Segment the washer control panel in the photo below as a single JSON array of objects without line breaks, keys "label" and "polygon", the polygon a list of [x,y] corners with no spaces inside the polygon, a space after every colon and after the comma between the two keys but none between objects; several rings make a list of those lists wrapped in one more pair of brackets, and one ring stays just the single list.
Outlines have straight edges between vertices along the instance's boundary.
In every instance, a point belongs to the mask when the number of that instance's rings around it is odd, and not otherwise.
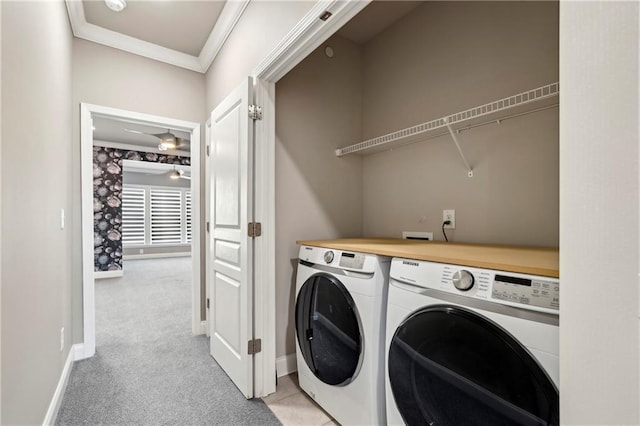
[{"label": "washer control panel", "polygon": [[458,295],[548,313],[559,314],[559,280],[555,278],[508,272],[465,266],[424,261],[393,258],[390,274],[391,279],[403,283],[409,284],[414,287],[439,290]]},{"label": "washer control panel", "polygon": [[337,269],[368,274],[374,273],[381,262],[390,262],[390,258],[383,256],[346,251],[337,249],[308,246],[301,246],[299,253],[299,260],[305,262]]},{"label": "washer control panel", "polygon": [[331,264],[332,263],[334,259],[334,252],[329,250],[324,253],[324,260],[327,264]]}]

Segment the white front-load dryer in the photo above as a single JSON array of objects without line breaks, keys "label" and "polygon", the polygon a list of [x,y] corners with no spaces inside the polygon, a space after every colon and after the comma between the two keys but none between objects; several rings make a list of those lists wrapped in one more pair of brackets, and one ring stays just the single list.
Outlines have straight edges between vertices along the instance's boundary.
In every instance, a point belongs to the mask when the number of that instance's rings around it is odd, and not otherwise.
[{"label": "white front-load dryer", "polygon": [[385,423],[384,370],[384,338],[386,301],[390,258],[375,255],[301,245],[297,272],[295,316],[297,344],[296,353],[299,383],[302,389],[336,420],[343,425],[376,425]]},{"label": "white front-load dryer", "polygon": [[559,425],[559,279],[446,264],[393,258],[390,274],[386,334],[386,383],[387,417],[388,425]]}]

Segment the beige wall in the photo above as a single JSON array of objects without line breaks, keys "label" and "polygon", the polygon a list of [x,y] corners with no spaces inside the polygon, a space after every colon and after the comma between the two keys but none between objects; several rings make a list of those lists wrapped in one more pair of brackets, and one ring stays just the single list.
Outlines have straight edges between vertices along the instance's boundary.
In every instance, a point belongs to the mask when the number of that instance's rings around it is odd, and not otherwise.
[{"label": "beige wall", "polygon": [[[364,235],[370,236],[400,237],[403,231],[432,231],[436,239],[444,240],[441,230],[443,209],[456,209],[456,230],[447,231],[452,241],[558,246],[558,108],[545,111],[463,132],[459,135],[465,155],[474,170],[474,178],[469,178],[451,137],[447,135],[390,151],[364,157]],[[558,4],[553,2],[427,2],[364,46],[363,138],[371,138],[508,96],[558,80]]]},{"label": "beige wall", "polygon": [[562,2],[560,10],[561,36],[561,87],[562,93],[560,139],[561,200],[560,221],[561,316],[560,345],[561,422],[567,425],[602,424],[619,424],[636,425],[640,423],[638,289],[639,251],[639,189],[639,93],[639,7],[637,2]]},{"label": "beige wall", "polygon": [[[83,102],[194,122],[205,123],[205,80],[202,74],[90,42],[79,39],[73,39],[73,108],[74,176],[80,176],[80,161],[79,104]],[[74,181],[74,215],[77,219],[74,224],[74,277],[73,292],[74,342],[83,341],[82,317],[81,237],[80,210],[80,185],[79,178]],[[200,211],[203,217],[204,205]],[[203,261],[200,269],[204,271]],[[203,126],[200,133],[204,134]]]},{"label": "beige wall", "polygon": [[[362,163],[360,157],[337,158],[332,151],[346,141],[359,138],[361,134],[362,76],[361,47],[339,37],[334,37],[315,51],[276,84],[276,308],[277,357],[295,352],[295,323],[293,312],[295,301],[295,281],[298,247],[295,242],[300,239],[326,239],[362,236]],[[323,48],[330,44],[334,50],[334,58],[325,57]]]},{"label": "beige wall", "polygon": [[273,49],[293,27],[314,5],[315,1],[251,1],[206,74],[206,110],[209,115],[214,107],[247,77],[251,75],[254,68],[262,62]]},{"label": "beige wall", "polygon": [[[1,231],[2,257],[2,331],[2,380],[2,424],[42,424],[70,348],[72,323],[71,311],[72,231],[72,181],[75,177],[72,166],[72,37],[64,2],[2,2],[2,189],[2,227]],[[66,209],[67,228],[60,230],[60,208]],[[60,352],[60,330],[64,326],[66,338],[64,349]]]}]

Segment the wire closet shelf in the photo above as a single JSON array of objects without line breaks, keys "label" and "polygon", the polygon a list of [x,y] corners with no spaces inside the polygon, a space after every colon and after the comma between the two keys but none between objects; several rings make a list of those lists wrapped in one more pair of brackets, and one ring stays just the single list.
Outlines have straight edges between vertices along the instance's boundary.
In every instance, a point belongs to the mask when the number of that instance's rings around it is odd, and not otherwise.
[{"label": "wire closet shelf", "polygon": [[[349,154],[358,153],[366,154],[392,148],[420,140],[449,133],[457,132],[491,122],[498,122],[503,119],[526,114],[557,105],[557,98],[559,94],[559,82],[550,84],[482,105],[378,137],[370,139],[346,147],[335,149],[335,155],[339,157]],[[436,135],[433,131],[444,128],[445,132]],[[457,125],[458,129],[451,128]]]}]

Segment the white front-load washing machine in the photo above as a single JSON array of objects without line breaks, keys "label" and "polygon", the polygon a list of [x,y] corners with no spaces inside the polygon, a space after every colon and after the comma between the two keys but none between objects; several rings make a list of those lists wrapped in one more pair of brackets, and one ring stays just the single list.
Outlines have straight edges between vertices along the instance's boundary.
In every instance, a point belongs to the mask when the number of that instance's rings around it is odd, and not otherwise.
[{"label": "white front-load washing machine", "polygon": [[384,339],[386,302],[390,257],[308,246],[301,246],[297,271],[295,317],[297,341],[296,352],[299,383],[302,389],[336,420],[344,425],[376,425],[385,423],[384,372]]},{"label": "white front-load washing machine", "polygon": [[393,258],[390,273],[386,335],[386,392],[388,425],[559,425],[559,279],[447,264]]}]

